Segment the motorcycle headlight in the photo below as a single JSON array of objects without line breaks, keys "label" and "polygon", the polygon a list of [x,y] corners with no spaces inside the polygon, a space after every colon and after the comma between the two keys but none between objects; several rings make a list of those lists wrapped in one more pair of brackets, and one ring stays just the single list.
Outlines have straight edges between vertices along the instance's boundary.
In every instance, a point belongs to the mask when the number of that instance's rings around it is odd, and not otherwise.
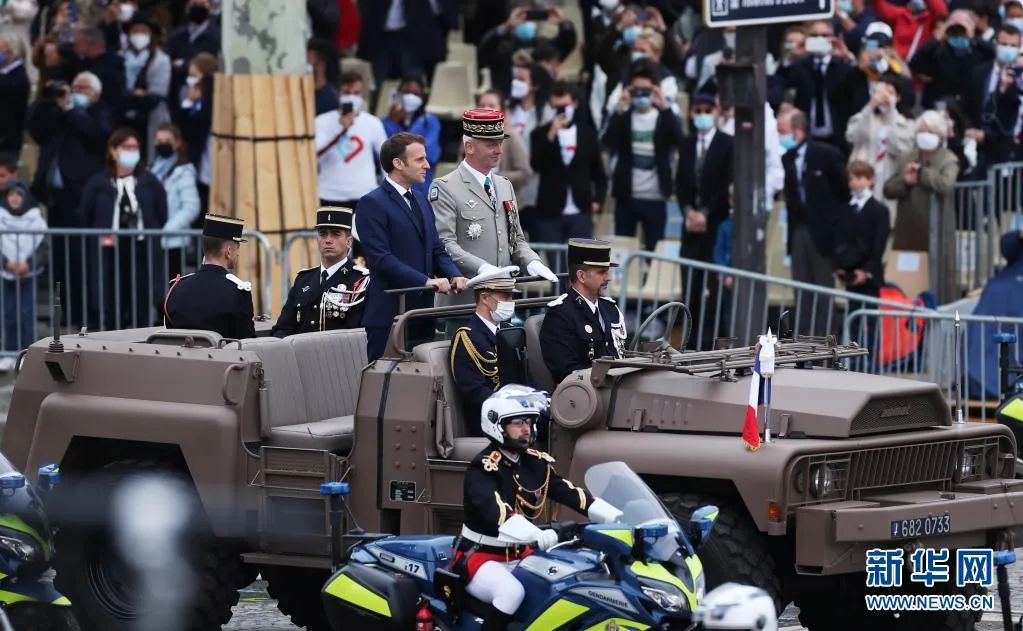
[{"label": "motorcycle headlight", "polygon": [[673,586],[665,583],[641,580],[640,585],[643,594],[649,598],[660,608],[670,613],[679,613],[689,605],[686,597],[680,590]]},{"label": "motorcycle headlight", "polygon": [[694,589],[697,603],[702,602],[706,594],[706,576],[705,572],[700,572],[694,579]]},{"label": "motorcycle headlight", "polygon": [[42,556],[38,543],[33,540],[31,536],[9,528],[0,527],[0,552],[12,555],[21,562],[30,562]]}]

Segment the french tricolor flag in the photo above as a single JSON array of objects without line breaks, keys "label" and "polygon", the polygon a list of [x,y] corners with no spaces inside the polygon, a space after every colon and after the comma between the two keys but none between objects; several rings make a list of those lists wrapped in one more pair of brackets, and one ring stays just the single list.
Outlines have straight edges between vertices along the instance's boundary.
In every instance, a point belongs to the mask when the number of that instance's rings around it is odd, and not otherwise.
[{"label": "french tricolor flag", "polygon": [[771,378],[774,372],[774,345],[775,339],[769,330],[767,336],[761,336],[760,341],[757,346],[756,355],[750,385],[749,399],[742,432],[742,439],[747,448],[751,451],[755,451],[760,448],[761,442],[757,418],[759,408],[764,405],[770,406],[771,400]]}]

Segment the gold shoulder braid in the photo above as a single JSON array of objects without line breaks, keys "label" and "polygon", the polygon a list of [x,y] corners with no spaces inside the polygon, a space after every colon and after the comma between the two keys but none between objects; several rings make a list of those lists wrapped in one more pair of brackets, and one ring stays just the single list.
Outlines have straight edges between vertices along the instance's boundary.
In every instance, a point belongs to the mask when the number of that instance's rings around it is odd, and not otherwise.
[{"label": "gold shoulder braid", "polygon": [[[523,487],[517,473],[514,476],[517,488],[515,501],[516,511],[522,514],[531,521],[538,519],[543,513],[546,507],[550,480],[553,467],[548,464],[545,479],[542,485],[536,489],[527,489]],[[523,493],[531,494],[536,502],[535,505],[523,497]]]},{"label": "gold shoulder braid", "polygon": [[451,375],[455,374],[454,362],[457,346],[460,343],[464,346],[467,354],[481,374],[485,377],[492,380],[496,388],[500,386],[498,377],[497,357],[489,358],[479,351],[472,342],[469,333],[470,329],[467,327],[463,327],[457,330],[452,345],[452,351],[450,355],[450,363]]}]

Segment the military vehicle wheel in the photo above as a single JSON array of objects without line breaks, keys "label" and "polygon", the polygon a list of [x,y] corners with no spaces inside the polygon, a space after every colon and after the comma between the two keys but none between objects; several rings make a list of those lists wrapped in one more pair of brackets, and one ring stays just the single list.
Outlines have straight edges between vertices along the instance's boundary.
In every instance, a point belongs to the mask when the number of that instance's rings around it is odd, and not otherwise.
[{"label": "military vehicle wheel", "polygon": [[[72,600],[82,628],[86,631],[131,631],[140,612],[138,579],[114,541],[110,499],[129,477],[142,473],[158,474],[162,479],[179,481],[191,500],[184,508],[190,515],[186,522],[192,525],[184,542],[167,543],[185,549],[191,567],[193,586],[172,586],[176,589],[194,588],[193,603],[187,628],[191,631],[219,631],[231,618],[232,608],[239,600],[238,589],[247,585],[255,578],[252,570],[243,565],[236,546],[211,537],[205,525],[206,520],[191,482],[185,474],[164,463],[151,460],[125,460],[111,463],[82,477],[68,474],[49,505],[59,507],[55,547],[59,551],[55,558],[57,588]],[[101,500],[90,489],[105,489]]]},{"label": "military vehicle wheel", "polygon": [[692,512],[699,507],[710,504],[718,506],[720,511],[712,536],[698,553],[706,574],[708,590],[727,582],[755,585],[767,591],[775,601],[775,607],[779,615],[783,608],[781,583],[777,574],[775,562],[768,549],[763,537],[741,504],[722,498],[689,493],[667,493],[659,495],[665,505],[682,524],[687,523]]},{"label": "military vehicle wheel", "polygon": [[79,625],[70,607],[58,607],[47,604],[37,603],[23,603],[11,606],[7,611],[8,617],[14,629],[18,631],[80,631]]},{"label": "military vehicle wheel", "polygon": [[321,590],[330,576],[330,571],[304,568],[277,566],[262,566],[259,572],[267,582],[267,593],[277,601],[277,606],[280,611],[291,619],[293,624],[311,631],[331,631],[321,600]]}]

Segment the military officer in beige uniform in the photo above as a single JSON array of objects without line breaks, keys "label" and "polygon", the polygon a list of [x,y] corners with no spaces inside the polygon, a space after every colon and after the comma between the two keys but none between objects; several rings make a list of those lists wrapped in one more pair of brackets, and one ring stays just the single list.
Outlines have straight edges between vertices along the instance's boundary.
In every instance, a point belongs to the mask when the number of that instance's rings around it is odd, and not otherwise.
[{"label": "military officer in beige uniform", "polygon": [[[453,172],[434,181],[429,192],[429,200],[434,209],[438,234],[448,254],[466,277],[473,277],[511,265],[517,265],[532,276],[539,276],[556,283],[558,278],[541,262],[540,258],[528,245],[521,227],[514,190],[509,180],[493,172],[500,160],[504,137],[504,113],[494,110],[479,109],[465,111],[463,115],[463,141],[465,158]],[[437,305],[472,303],[472,296],[467,294],[437,297]]]}]

